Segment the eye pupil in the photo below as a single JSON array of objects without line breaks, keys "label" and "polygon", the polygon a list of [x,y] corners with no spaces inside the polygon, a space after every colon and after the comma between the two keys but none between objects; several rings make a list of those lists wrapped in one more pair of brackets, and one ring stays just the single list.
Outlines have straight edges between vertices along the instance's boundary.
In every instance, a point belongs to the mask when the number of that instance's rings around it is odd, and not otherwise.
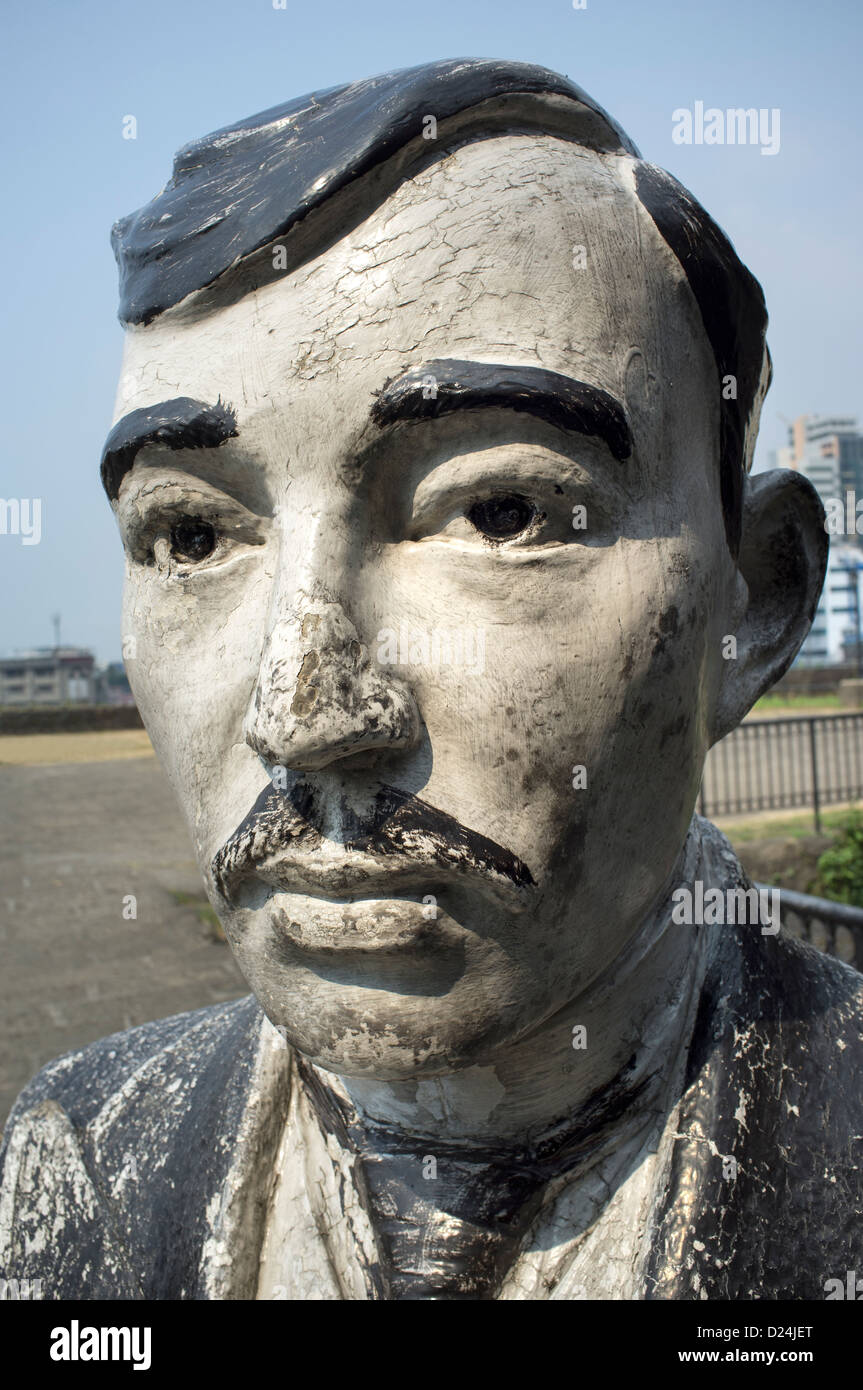
[{"label": "eye pupil", "polygon": [[467,514],[468,519],[478,531],[492,539],[501,539],[517,535],[525,529],[534,515],[535,509],[527,499],[516,495],[499,496],[474,503]]},{"label": "eye pupil", "polygon": [[178,557],[196,561],[206,558],[215,549],[215,532],[212,525],[198,518],[188,518],[176,524],[171,531],[171,544],[173,553]]}]

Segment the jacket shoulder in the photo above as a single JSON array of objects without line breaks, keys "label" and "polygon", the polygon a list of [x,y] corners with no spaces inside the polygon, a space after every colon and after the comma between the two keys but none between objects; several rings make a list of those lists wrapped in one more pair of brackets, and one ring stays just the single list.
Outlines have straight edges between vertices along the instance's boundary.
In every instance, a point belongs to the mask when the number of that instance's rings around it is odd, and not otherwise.
[{"label": "jacket shoulder", "polygon": [[62,1055],[46,1064],[20,1092],[11,1110],[4,1132],[7,1137],[22,1116],[43,1102],[50,1101],[60,1105],[76,1128],[83,1128],[91,1122],[107,1102],[144,1066],[164,1053],[180,1047],[197,1055],[197,1059],[242,1037],[260,1016],[256,1001],[252,995],[228,1003],[212,1005],[145,1024],[107,1036],[81,1048]]},{"label": "jacket shoulder", "polygon": [[[253,995],[138,1027],[106,1038],[47,1064],[20,1094],[7,1126],[0,1158],[0,1269],[6,1276],[42,1280],[48,1298],[207,1298],[219,1281],[204,1257],[236,1206],[241,1227],[255,1227],[258,1218],[256,1190],[246,1196],[231,1175],[277,1136],[281,1097],[277,1087],[270,1103],[266,1092],[268,1047],[262,1040],[262,1015]],[[244,1264],[238,1276],[241,1287],[251,1286],[252,1276]]]},{"label": "jacket shoulder", "polygon": [[[648,1278],[652,1298],[823,1299],[827,1281],[861,1265],[863,1258],[863,1201],[861,1197],[863,1101],[858,1079],[863,1060],[863,976],[845,963],[773,928],[773,920],[720,926],[700,994],[666,1190],[660,1207]],[[732,888],[751,886],[725,841],[713,830],[713,846],[718,852],[711,881]]]}]

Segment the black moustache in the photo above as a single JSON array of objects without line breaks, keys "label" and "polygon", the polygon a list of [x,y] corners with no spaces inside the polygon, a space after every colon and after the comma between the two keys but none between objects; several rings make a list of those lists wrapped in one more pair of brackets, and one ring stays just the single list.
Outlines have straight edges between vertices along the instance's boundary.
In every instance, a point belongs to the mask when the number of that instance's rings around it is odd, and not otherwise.
[{"label": "black moustache", "polygon": [[[394,856],[421,866],[449,869],[467,867],[505,877],[518,887],[535,885],[529,868],[515,855],[494,841],[465,827],[453,817],[437,809],[412,794],[384,785],[361,817],[343,803],[344,850],[382,858]],[[224,897],[229,897],[232,884],[280,852],[293,848],[304,855],[313,854],[322,844],[323,799],[314,787],[302,781],[285,791],[267,786],[258,797],[247,816],[214,857],[211,868],[215,883]]]}]

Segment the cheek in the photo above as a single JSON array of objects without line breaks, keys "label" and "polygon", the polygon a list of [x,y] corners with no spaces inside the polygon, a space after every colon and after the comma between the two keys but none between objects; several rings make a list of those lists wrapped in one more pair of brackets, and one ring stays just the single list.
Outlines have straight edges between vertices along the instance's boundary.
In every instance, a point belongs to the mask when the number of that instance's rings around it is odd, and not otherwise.
[{"label": "cheek", "polygon": [[612,855],[626,854],[628,884],[633,895],[643,892],[670,872],[695,807],[708,740],[706,732],[706,669],[710,640],[708,615],[695,583],[670,584],[665,570],[660,602],[643,602],[637,613],[638,620],[624,627],[616,651],[617,687],[609,689],[603,726],[596,731],[592,788],[588,799],[586,861],[610,864]]},{"label": "cheek", "polygon": [[[123,641],[131,652],[126,663],[132,690],[156,751],[195,830],[208,834],[201,817],[225,814],[233,829],[236,810],[229,809],[238,795],[243,814],[259,788],[260,774],[256,761],[243,742],[242,723],[255,686],[266,619],[269,585],[247,565],[245,573],[204,580],[202,575],[184,585],[164,581],[149,573],[128,576],[124,596]],[[253,776],[235,795],[237,758]]]},{"label": "cheek", "polygon": [[697,791],[703,747],[702,674],[707,644],[704,595],[695,556],[673,542],[621,543],[574,554],[570,564],[523,570],[494,565],[494,583],[475,573],[466,585],[457,566],[445,569],[440,559],[419,584],[399,576],[387,587],[399,612],[429,626],[439,613],[467,615],[484,637],[482,672],[470,674],[446,667],[434,674],[407,668],[400,672],[415,689],[434,753],[426,796],[451,810],[467,823],[511,847],[541,875],[549,865],[566,878],[578,873],[577,862],[607,864],[610,846],[626,839],[645,848],[638,858],[650,861],[649,841],[665,832],[680,845]]},{"label": "cheek", "polygon": [[704,612],[685,589],[663,593],[661,606],[647,595],[656,590],[621,590],[616,598],[611,574],[607,590],[595,593],[591,620],[576,621],[574,634],[562,620],[549,632],[551,657],[541,681],[528,680],[523,687],[528,714],[519,779],[523,803],[534,802],[551,838],[559,825],[583,824],[588,834],[649,838],[655,833],[654,812],[676,825],[689,820],[700,777],[700,767],[706,745],[702,707],[703,675],[706,646]]},{"label": "cheek", "polygon": [[706,604],[705,585],[691,556],[665,542],[654,547],[629,569],[627,590],[622,593],[617,615],[618,639],[606,645],[602,664],[606,673],[604,738],[611,761],[630,758],[630,791],[643,794],[686,776],[681,759],[689,760],[704,738],[705,659],[710,645],[710,607]]}]

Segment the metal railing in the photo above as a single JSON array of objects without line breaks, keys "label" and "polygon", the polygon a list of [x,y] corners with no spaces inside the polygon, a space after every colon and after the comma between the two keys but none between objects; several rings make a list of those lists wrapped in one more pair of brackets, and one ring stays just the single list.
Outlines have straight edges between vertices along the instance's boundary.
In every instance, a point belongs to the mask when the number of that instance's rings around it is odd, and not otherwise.
[{"label": "metal railing", "polygon": [[[788,934],[807,941],[819,949],[840,959],[853,966],[859,971],[863,971],[863,909],[857,908],[779,887],[778,891],[779,911],[782,927]],[[756,883],[755,888],[772,893],[777,891],[763,883]]]},{"label": "metal railing", "polygon": [[700,814],[710,817],[798,807],[812,807],[816,831],[820,831],[820,809],[825,804],[853,801],[863,797],[863,711],[836,715],[747,720],[710,750],[705,767],[699,802]]}]

